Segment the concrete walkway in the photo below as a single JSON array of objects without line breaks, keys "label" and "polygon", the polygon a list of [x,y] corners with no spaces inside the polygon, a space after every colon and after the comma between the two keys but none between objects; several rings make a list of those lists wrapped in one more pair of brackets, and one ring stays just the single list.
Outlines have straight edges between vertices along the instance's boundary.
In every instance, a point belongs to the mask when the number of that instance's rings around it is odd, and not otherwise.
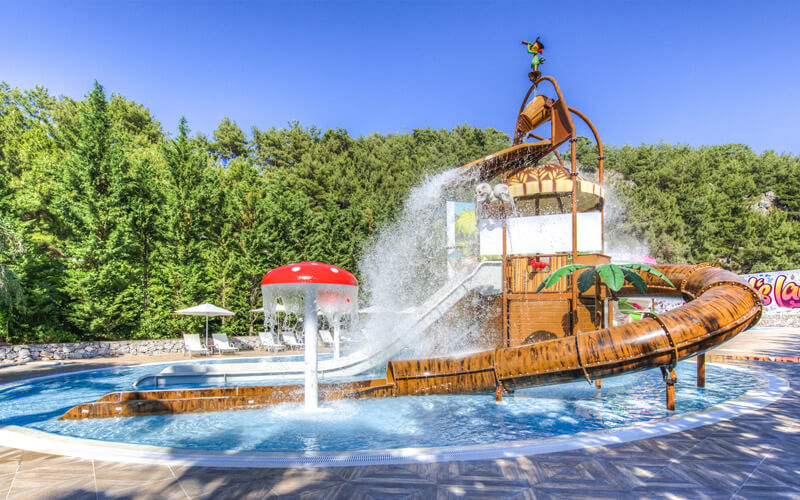
[{"label": "concrete walkway", "polygon": [[[745,362],[733,363],[782,376],[793,385],[778,402],[742,417],[663,437],[571,452],[496,460],[388,466],[286,469],[233,469],[122,464],[48,455],[0,447],[0,498],[109,498],[120,499],[145,498],[407,498],[418,499],[466,497],[481,498],[800,498],[800,386],[792,382],[800,377],[800,363]],[[798,336],[790,331],[759,330],[745,333],[721,348],[730,352],[790,356],[798,355]],[[77,361],[76,365],[86,367],[89,363]]]},{"label": "concrete walkway", "polygon": [[756,355],[778,357],[790,357],[800,355],[800,328],[756,328],[738,335],[726,343],[710,351],[711,355]]}]

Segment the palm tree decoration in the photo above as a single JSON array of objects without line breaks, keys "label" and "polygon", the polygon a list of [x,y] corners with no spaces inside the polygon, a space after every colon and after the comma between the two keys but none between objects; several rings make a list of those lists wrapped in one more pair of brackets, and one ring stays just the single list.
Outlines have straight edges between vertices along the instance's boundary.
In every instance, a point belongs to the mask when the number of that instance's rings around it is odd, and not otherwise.
[{"label": "palm tree decoration", "polygon": [[620,298],[617,303],[617,311],[621,314],[630,316],[634,320],[638,320],[642,318],[643,313],[648,312],[643,308],[635,303],[631,302],[626,298]]},{"label": "palm tree decoration", "polygon": [[626,264],[622,265],[606,264],[591,266],[580,264],[571,264],[558,269],[545,279],[536,290],[537,294],[542,289],[551,287],[563,277],[579,269],[590,269],[581,273],[577,280],[577,286],[580,293],[584,293],[599,282],[605,285],[610,291],[612,297],[616,298],[615,292],[619,291],[627,282],[644,295],[647,291],[647,284],[637,271],[643,271],[657,276],[673,287],[675,286],[665,275],[653,267],[645,264]]}]

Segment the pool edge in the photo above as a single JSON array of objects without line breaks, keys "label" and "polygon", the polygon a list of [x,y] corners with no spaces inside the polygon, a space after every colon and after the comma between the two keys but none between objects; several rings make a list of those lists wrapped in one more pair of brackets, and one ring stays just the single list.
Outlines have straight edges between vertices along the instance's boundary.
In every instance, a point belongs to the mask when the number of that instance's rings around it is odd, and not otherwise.
[{"label": "pool edge", "polygon": [[739,398],[701,410],[654,422],[612,430],[595,431],[539,440],[513,441],[455,447],[408,448],[343,452],[281,453],[191,450],[108,442],[64,436],[17,426],[0,426],[0,442],[8,447],[49,454],[115,462],[170,465],[245,468],[330,467],[369,465],[394,465],[450,461],[496,459],[569,451],[617,444],[668,435],[727,420],[761,409],[777,401],[789,388],[789,383],[784,379],[768,373],[738,366],[725,364],[726,368],[749,372],[766,378],[766,387],[750,390]]}]

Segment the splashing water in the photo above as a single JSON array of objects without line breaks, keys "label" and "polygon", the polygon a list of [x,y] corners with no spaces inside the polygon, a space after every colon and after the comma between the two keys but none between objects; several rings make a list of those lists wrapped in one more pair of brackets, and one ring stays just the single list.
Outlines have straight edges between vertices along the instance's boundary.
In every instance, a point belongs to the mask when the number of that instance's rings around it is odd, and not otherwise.
[{"label": "splashing water", "polygon": [[396,311],[415,306],[441,284],[445,276],[445,223],[443,209],[448,185],[452,184],[458,177],[458,171],[454,169],[427,178],[422,184],[412,190],[397,221],[384,227],[364,253],[359,267],[363,278],[363,291],[368,303]]},{"label": "splashing water", "polygon": [[618,186],[611,180],[605,184],[604,224],[606,247],[604,253],[612,257],[612,261],[616,263],[646,263],[643,257],[652,255],[651,250],[645,240],[639,235],[632,234],[623,229],[628,218],[624,198],[620,195]]},{"label": "splashing water", "polygon": [[[376,349],[411,331],[416,321],[419,305],[448,282],[447,265],[445,201],[459,198],[470,200],[472,195],[463,188],[473,186],[475,181],[456,168],[429,177],[421,184],[412,190],[397,221],[382,228],[364,253],[360,265],[362,292],[365,298],[364,303],[372,305],[378,312],[360,318],[366,343]],[[436,325],[442,336],[448,338],[447,350],[451,352],[469,350],[468,342],[463,341],[466,337],[475,336],[474,315],[469,315],[447,325]],[[423,334],[412,346],[414,355],[431,355],[433,351],[432,336]]]}]

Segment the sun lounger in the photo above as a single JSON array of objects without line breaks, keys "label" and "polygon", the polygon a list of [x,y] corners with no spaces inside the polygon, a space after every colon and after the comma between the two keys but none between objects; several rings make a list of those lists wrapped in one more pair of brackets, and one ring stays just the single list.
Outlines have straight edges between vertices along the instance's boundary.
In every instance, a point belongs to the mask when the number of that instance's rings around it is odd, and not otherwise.
[{"label": "sun lounger", "polygon": [[271,350],[274,352],[277,352],[286,348],[287,347],[276,341],[271,333],[262,331],[258,333],[260,343],[260,347]]},{"label": "sun lounger", "polygon": [[283,332],[282,335],[283,342],[291,349],[304,349],[304,343],[298,341],[295,336],[293,332]]},{"label": "sun lounger", "polygon": [[332,346],[334,342],[334,339],[332,334],[330,330],[319,330],[319,334],[320,338],[324,344],[328,346]]},{"label": "sun lounger", "polygon": [[237,352],[239,349],[231,345],[228,338],[226,334],[216,333],[211,335],[212,337],[214,346],[220,355],[226,352]]},{"label": "sun lounger", "polygon": [[183,334],[184,344],[184,355],[188,352],[190,357],[195,353],[209,355],[210,353],[209,349],[203,346],[201,342],[198,334]]}]

